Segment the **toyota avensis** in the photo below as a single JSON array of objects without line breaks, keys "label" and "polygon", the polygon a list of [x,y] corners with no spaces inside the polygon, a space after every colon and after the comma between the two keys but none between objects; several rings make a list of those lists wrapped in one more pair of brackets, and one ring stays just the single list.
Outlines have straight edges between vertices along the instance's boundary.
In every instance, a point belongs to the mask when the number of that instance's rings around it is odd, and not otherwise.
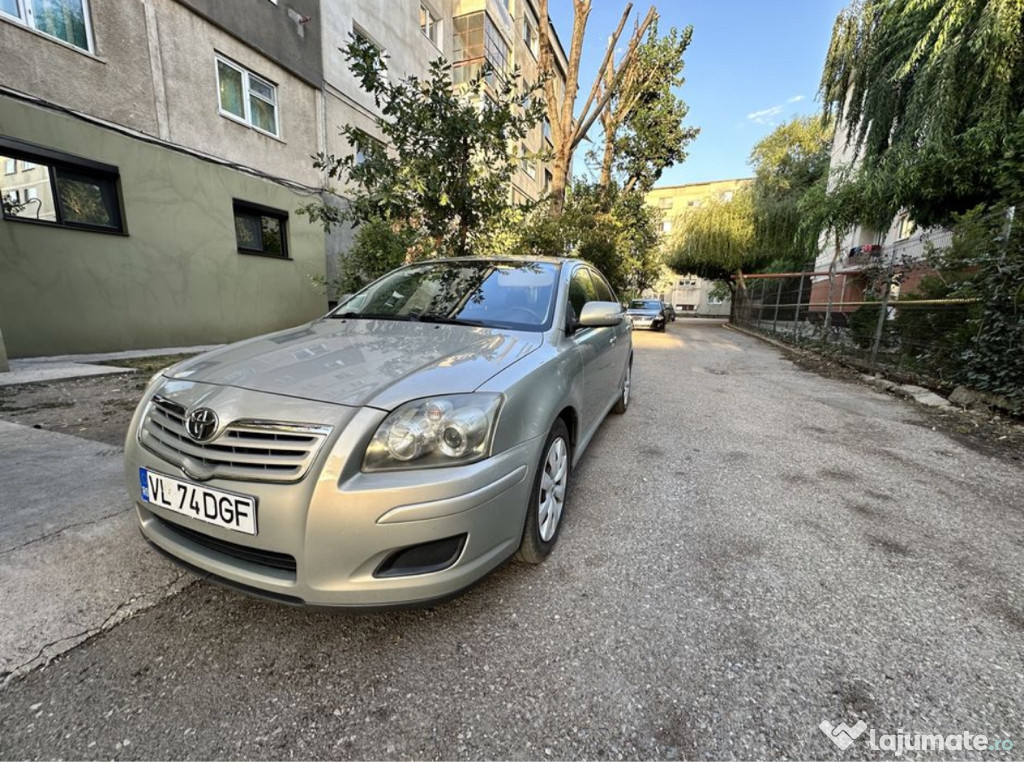
[{"label": "toyota avensis", "polygon": [[609,410],[624,412],[631,396],[632,329],[605,278],[590,265],[577,260],[439,259],[397,269],[345,300],[327,316],[300,327],[225,346],[162,371],[151,380],[131,424],[126,443],[126,477],[144,536],[159,550],[211,580],[284,602],[342,606],[386,606],[432,601],[459,592],[514,554],[533,564],[546,558],[559,536],[569,475]]}]

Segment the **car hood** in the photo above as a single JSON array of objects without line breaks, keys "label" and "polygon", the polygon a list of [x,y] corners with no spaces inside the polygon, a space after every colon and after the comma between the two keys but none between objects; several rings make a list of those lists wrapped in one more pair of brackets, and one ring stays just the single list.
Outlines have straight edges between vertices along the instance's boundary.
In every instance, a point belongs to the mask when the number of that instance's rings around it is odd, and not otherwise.
[{"label": "car hood", "polygon": [[538,348],[542,342],[541,333],[399,321],[352,319],[323,319],[304,326],[236,343],[204,354],[173,367],[166,375],[171,378],[228,386],[355,407],[368,406],[389,410],[409,400],[430,395],[471,392],[497,373]]}]

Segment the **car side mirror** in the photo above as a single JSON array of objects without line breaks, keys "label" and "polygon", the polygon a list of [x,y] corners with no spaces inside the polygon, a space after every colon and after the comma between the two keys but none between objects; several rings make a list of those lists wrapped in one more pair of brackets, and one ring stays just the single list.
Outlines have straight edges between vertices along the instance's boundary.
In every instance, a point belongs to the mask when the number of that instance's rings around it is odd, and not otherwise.
[{"label": "car side mirror", "polygon": [[581,327],[606,327],[620,325],[623,319],[623,312],[621,306],[614,302],[587,302],[582,309],[578,323]]}]

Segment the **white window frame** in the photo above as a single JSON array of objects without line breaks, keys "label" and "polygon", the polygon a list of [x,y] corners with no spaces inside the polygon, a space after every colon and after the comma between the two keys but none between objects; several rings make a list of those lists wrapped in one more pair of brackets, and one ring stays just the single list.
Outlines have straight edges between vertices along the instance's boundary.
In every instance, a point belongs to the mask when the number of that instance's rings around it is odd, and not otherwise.
[{"label": "white window frame", "polygon": [[[440,50],[441,46],[442,35],[441,18],[425,3],[421,1],[420,6],[421,12],[426,15],[427,21],[426,29],[421,24],[421,32],[425,38]],[[427,29],[432,31],[433,37],[428,34]],[[364,33],[363,37],[369,38]]]},{"label": "white window frame", "polygon": [[[280,120],[279,101],[277,97],[278,87],[276,83],[219,54],[214,55],[214,70],[217,89],[218,113],[222,116],[264,134],[280,139]],[[243,102],[244,119],[224,108],[221,103],[220,92],[220,73],[218,64],[220,63],[240,73],[242,78]],[[258,126],[253,122],[251,110],[250,95],[273,106],[274,112],[274,131],[270,132]],[[251,91],[250,86],[250,76],[265,84],[273,90],[274,101],[270,101],[262,95]]]},{"label": "white window frame", "polygon": [[39,29],[35,25],[34,13],[29,3],[24,0],[14,0],[16,11],[15,16],[0,9],[0,19],[10,20],[48,38],[70,47],[75,50],[82,51],[95,55],[95,50],[91,20],[91,14],[89,6],[89,0],[81,0],[86,34],[86,48],[81,48],[73,43]]}]

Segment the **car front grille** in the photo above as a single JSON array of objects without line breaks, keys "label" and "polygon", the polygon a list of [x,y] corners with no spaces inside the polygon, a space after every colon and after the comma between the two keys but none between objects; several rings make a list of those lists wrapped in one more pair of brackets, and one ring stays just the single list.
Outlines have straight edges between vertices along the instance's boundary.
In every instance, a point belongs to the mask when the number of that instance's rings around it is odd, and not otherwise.
[{"label": "car front grille", "polygon": [[232,558],[272,569],[288,572],[292,574],[296,574],[297,566],[295,558],[291,555],[244,546],[215,538],[184,526],[167,521],[154,514],[154,517],[167,532],[213,551]]},{"label": "car front grille", "polygon": [[165,461],[182,468],[194,477],[285,483],[298,481],[304,476],[331,430],[331,426],[258,420],[240,420],[232,422],[213,441],[201,443],[190,438],[185,429],[186,410],[184,406],[155,394],[146,410],[139,430],[139,443]]}]

